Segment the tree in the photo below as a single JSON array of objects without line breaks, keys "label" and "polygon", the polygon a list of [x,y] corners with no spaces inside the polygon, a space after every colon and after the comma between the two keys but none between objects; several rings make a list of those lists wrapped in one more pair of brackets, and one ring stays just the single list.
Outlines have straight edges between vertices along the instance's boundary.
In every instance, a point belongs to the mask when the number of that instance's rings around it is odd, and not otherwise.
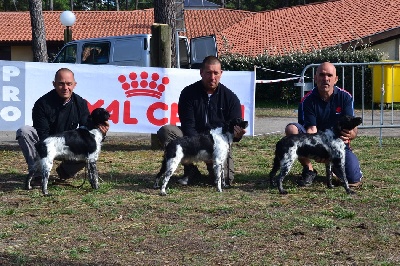
[{"label": "tree", "polygon": [[156,23],[167,24],[171,27],[171,47],[172,51],[171,56],[171,65],[172,67],[176,67],[176,44],[175,42],[176,38],[175,34],[176,26],[176,15],[175,0],[154,0],[154,22]]},{"label": "tree", "polygon": [[42,11],[42,0],[29,0],[29,8],[31,20],[32,34],[32,38],[33,60],[35,62],[48,62],[47,48],[46,43],[46,38],[44,21]]}]

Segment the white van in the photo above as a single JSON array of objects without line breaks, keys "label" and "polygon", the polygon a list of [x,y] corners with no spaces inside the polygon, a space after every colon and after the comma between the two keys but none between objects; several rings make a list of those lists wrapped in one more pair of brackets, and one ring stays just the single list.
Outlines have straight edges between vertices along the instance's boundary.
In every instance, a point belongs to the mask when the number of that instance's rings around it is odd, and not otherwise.
[{"label": "white van", "polygon": [[[103,64],[127,66],[137,66],[150,67],[150,44],[151,34],[136,34],[134,35],[116,36],[99,38],[85,39],[78,40],[67,43],[56,56],[52,63],[96,64]],[[179,59],[181,68],[199,68],[203,59],[207,56],[212,55],[217,56],[216,40],[214,35],[191,38],[190,43],[186,37],[179,36]]]}]

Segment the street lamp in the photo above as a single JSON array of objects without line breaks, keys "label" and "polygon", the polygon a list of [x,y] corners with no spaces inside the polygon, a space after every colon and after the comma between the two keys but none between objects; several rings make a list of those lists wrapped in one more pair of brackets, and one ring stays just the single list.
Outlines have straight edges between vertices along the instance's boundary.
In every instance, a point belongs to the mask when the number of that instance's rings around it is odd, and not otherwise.
[{"label": "street lamp", "polygon": [[71,41],[72,39],[72,30],[70,27],[75,23],[76,19],[76,18],[73,12],[69,11],[63,11],[60,16],[60,20],[63,26],[64,25],[66,27],[64,31],[64,44]]}]

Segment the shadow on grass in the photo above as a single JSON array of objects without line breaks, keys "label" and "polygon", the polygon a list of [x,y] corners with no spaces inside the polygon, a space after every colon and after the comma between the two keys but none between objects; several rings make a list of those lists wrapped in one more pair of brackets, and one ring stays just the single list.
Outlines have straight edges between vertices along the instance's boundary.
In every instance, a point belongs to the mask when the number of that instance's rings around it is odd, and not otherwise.
[{"label": "shadow on grass", "polygon": [[140,143],[136,142],[134,143],[104,143],[102,146],[102,151],[131,151],[152,150],[151,146],[150,144],[145,142],[144,143]]},{"label": "shadow on grass", "polygon": [[[150,190],[159,190],[159,188],[155,189],[154,188],[156,173],[152,174],[118,174],[104,173],[102,178],[104,182],[111,184],[114,189],[130,190],[131,191],[142,192]],[[246,175],[236,174],[233,186],[225,189],[241,190],[247,192],[261,191],[272,192],[278,191],[277,187],[272,187],[268,178],[263,174],[256,174]],[[298,186],[297,181],[300,175],[288,175],[285,179],[283,185],[286,188],[293,188]],[[176,189],[187,187],[177,183],[177,180],[183,176],[179,175],[173,175],[169,181],[167,187],[171,189]],[[209,183],[206,175],[202,175],[202,179],[194,184],[189,184],[188,187],[214,187],[216,186]],[[314,182],[317,183],[326,183],[325,177],[317,176]],[[163,180],[159,180],[159,185],[161,186]]]},{"label": "shadow on grass", "polygon": [[20,149],[18,145],[0,145],[0,150],[7,151],[20,151]]},{"label": "shadow on grass", "polygon": [[13,191],[18,189],[22,189],[24,188],[24,184],[25,176],[24,176],[20,174],[9,174],[5,175],[2,175],[0,183],[1,187],[0,191],[4,191],[2,192],[9,191]]},{"label": "shadow on grass", "polygon": [[[102,150],[105,151],[133,151],[148,150],[152,150],[151,144],[150,141],[144,140],[140,140],[132,139],[132,141],[123,141],[123,142],[116,140],[111,140],[103,143],[102,146]],[[0,150],[7,151],[19,151],[21,150],[18,145],[10,145],[5,144],[1,145],[0,146]]]},{"label": "shadow on grass", "polygon": [[[90,266],[101,265],[98,263],[83,263],[70,260],[64,258],[60,259],[56,259],[37,257],[31,258],[27,257],[24,255],[16,255],[12,254],[0,253],[0,257],[1,265],[3,266],[20,265],[24,265],[39,266],[43,265],[68,266]],[[119,265],[117,264],[112,264],[115,265]]]},{"label": "shadow on grass", "polygon": [[[8,175],[3,175],[0,182],[0,191],[6,192],[9,191],[13,191],[21,189],[25,189],[24,185],[26,176],[25,175],[17,174],[6,174]],[[84,178],[83,174],[72,180],[78,183],[77,184],[73,184],[68,181],[62,181],[57,177],[53,175],[51,175],[50,174],[48,186],[50,190],[52,186],[59,186],[66,187],[77,188],[81,187],[84,183],[89,183],[89,181],[84,179],[82,178]],[[37,189],[41,189],[39,188],[41,187],[37,186],[32,188],[32,190]]]},{"label": "shadow on grass", "polygon": [[[100,172],[100,191],[103,186],[108,187],[108,189],[119,189],[138,192],[149,193],[149,190],[160,190],[158,189],[154,189],[154,185],[157,172],[152,172],[136,174],[130,173]],[[268,175],[263,173],[255,173],[248,175],[236,174],[233,186],[227,189],[234,189],[241,190],[246,192],[261,191],[263,190],[271,192],[277,191],[277,187],[271,187]],[[1,185],[1,191],[12,191],[20,189],[24,189],[25,175],[11,173],[2,176],[0,183]],[[82,170],[75,178],[66,182],[60,182],[56,176],[51,175],[49,181],[49,188],[58,186],[63,187],[78,188],[84,185],[91,189],[87,177]],[[297,187],[297,181],[301,175],[290,174],[284,178],[283,185],[285,189],[293,188]],[[216,187],[210,183],[207,176],[203,174],[199,182],[187,186],[210,187]],[[186,187],[177,183],[177,180],[183,176],[175,174],[171,178],[168,183],[168,188],[173,188]],[[326,184],[327,181],[325,176],[318,175],[315,179],[313,183],[321,183]],[[334,183],[335,187],[342,186],[338,183]],[[159,185],[161,185],[163,180],[159,180]]]}]

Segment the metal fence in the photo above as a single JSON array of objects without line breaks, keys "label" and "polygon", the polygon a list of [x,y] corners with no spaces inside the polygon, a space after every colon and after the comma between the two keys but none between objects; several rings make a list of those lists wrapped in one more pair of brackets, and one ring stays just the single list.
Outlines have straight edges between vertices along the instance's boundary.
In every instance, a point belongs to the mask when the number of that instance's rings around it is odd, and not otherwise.
[{"label": "metal fence", "polygon": [[[395,109],[395,104],[400,102],[400,61],[385,61],[381,62],[355,63],[334,63],[339,77],[338,86],[345,89],[351,93],[355,102],[358,102],[357,106],[362,106],[355,109],[356,115],[363,117],[363,123],[358,127],[361,129],[379,129],[380,145],[382,142],[382,132],[383,128],[400,128],[400,111]],[[307,91],[312,90],[314,82],[315,71],[319,64],[312,64],[305,67],[301,73],[299,80],[295,85],[301,87],[301,97],[303,97]]]}]

